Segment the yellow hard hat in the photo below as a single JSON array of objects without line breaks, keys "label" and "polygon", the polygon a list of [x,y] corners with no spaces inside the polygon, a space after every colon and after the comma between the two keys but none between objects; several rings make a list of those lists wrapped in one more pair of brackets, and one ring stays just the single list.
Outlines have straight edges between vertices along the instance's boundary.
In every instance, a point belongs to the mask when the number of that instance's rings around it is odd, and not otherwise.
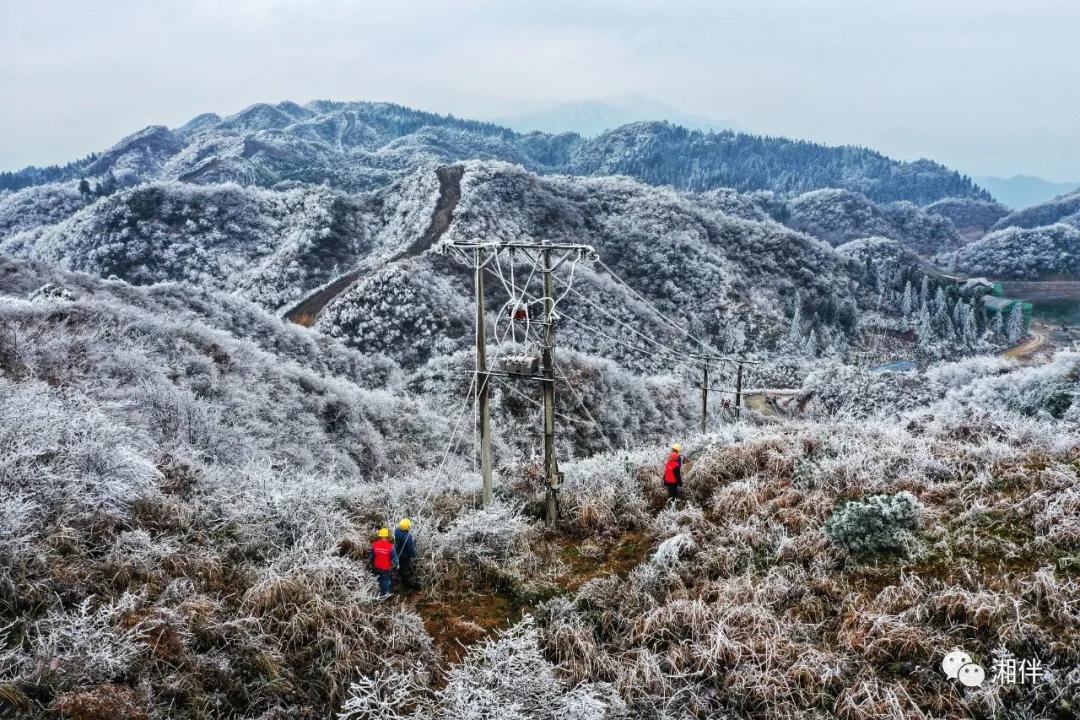
[{"label": "yellow hard hat", "polygon": [[399,523],[399,528],[405,531],[409,531],[411,527],[411,520],[407,518],[402,518]]},{"label": "yellow hard hat", "polygon": [[385,527],[379,529],[378,534],[378,538],[388,538],[390,534],[389,529]]},{"label": "yellow hard hat", "polygon": [[681,453],[681,444],[679,443],[674,443],[672,446],[672,450],[673,450],[678,453]]}]

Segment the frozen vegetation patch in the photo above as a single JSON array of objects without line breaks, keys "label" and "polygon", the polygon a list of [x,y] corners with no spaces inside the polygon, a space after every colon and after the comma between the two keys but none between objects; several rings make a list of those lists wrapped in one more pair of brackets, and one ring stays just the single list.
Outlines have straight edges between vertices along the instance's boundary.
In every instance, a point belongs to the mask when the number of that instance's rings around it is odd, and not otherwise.
[{"label": "frozen vegetation patch", "polygon": [[858,556],[878,556],[889,553],[904,553],[912,551],[916,545],[923,509],[917,498],[907,491],[891,495],[875,495],[863,499],[848,501],[836,509],[826,522],[825,533],[832,540]]}]

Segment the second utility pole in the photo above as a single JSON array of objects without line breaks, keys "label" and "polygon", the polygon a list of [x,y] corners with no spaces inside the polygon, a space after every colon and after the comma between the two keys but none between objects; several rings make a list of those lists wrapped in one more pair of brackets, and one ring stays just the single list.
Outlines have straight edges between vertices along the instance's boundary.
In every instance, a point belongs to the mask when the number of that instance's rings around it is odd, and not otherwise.
[{"label": "second utility pole", "polygon": [[542,249],[544,292],[544,311],[545,333],[542,354],[544,428],[544,463],[546,487],[545,496],[545,516],[548,526],[556,526],[558,513],[558,494],[560,479],[555,455],[554,432],[554,394],[555,384],[554,361],[554,347],[555,341],[553,312],[554,307],[551,254],[550,248]]},{"label": "second utility pole", "polygon": [[707,426],[708,399],[709,377],[709,367],[707,359],[703,366],[703,372],[701,408],[701,433],[705,435]]},{"label": "second utility pole", "polygon": [[486,260],[482,260],[480,249],[474,249],[476,316],[476,397],[480,427],[480,458],[482,477],[482,501],[484,508],[491,505],[493,494],[492,463],[490,419],[490,396],[489,377],[486,360],[486,345],[484,303],[484,286],[483,271]]}]

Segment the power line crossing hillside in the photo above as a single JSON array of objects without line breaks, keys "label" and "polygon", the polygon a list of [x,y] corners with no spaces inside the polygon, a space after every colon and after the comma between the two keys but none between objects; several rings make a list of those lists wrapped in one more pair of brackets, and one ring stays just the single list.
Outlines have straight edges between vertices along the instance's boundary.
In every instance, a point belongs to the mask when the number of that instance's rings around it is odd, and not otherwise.
[{"label": "power line crossing hillside", "polygon": [[[588,334],[597,335],[639,354],[699,369],[703,373],[701,384],[694,386],[702,391],[702,431],[706,430],[709,390],[730,393],[735,397],[734,412],[738,418],[744,364],[755,364],[744,359],[723,356],[670,318],[599,259],[592,246],[573,243],[518,242],[500,243],[455,241],[442,243],[435,249],[452,254],[474,270],[476,360],[471,387],[479,435],[478,444],[485,506],[491,502],[493,489],[490,435],[490,381],[494,378],[515,395],[543,408],[544,456],[547,522],[554,525],[558,514],[558,491],[563,481],[555,455],[555,417],[574,420],[555,411],[555,392],[557,379],[567,386],[591,426],[610,450],[615,448],[590,410],[582,394],[555,363],[555,330],[559,320],[568,320]],[[594,262],[661,320],[664,326],[674,328],[681,336],[705,350],[706,354],[682,351],[645,334],[573,287],[574,272],[580,261]],[[656,347],[644,347],[629,340],[620,339],[558,309],[566,297],[573,296],[620,328]],[[496,279],[508,297],[495,316],[492,328],[497,350],[489,367],[487,355],[487,320],[485,314],[485,275]],[[736,388],[717,387],[710,382],[710,369],[720,364],[730,364],[736,368]],[[539,381],[543,391],[542,405],[512,386],[516,381]],[[517,258],[524,258],[528,268],[523,285],[517,282]],[[567,279],[556,278],[555,272],[568,262],[570,267]],[[529,291],[538,273],[543,285],[539,293]],[[519,354],[524,346],[525,354],[503,356],[503,350],[508,344]],[[534,319],[533,308],[541,307],[541,317]],[[509,256],[505,268],[501,256]],[[556,281],[561,292],[556,296]]]}]

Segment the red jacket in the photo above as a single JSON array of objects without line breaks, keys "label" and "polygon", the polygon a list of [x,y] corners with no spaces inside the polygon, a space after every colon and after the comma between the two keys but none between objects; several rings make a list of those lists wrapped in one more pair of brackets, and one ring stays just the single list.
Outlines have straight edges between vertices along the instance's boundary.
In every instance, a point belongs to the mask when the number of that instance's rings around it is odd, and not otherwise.
[{"label": "red jacket", "polygon": [[664,476],[664,483],[670,485],[677,484],[681,484],[681,468],[682,460],[680,454],[673,451],[670,455],[665,465]]},{"label": "red jacket", "polygon": [[374,541],[372,545],[371,552],[372,563],[376,570],[385,571],[392,570],[397,560],[395,548],[393,542],[388,539],[381,538]]}]

